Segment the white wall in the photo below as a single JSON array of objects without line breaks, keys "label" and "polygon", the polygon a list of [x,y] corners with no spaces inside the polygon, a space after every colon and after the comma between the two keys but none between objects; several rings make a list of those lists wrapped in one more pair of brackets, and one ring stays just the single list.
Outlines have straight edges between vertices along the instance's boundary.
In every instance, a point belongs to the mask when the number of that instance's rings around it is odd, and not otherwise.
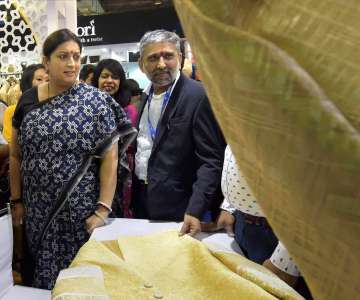
[{"label": "white wall", "polygon": [[[41,60],[41,46],[48,33],[47,30],[47,24],[48,20],[47,16],[46,1],[22,0],[18,0],[15,4],[15,9],[21,16],[21,20],[19,25],[19,20],[15,11],[8,12],[7,18],[4,18],[5,25],[2,27],[2,31],[6,38],[8,35],[14,36],[16,31],[18,32],[22,32],[24,28],[30,29],[30,36],[28,36],[29,42],[27,42],[25,46],[13,41],[13,43],[18,44],[20,51],[14,53],[11,48],[7,53],[1,53],[0,58],[0,62],[2,66],[1,72],[7,73],[7,66],[12,65],[17,71],[21,71],[21,63],[29,64],[34,63],[39,63]],[[28,43],[32,43],[33,39],[38,43],[34,50],[30,51],[27,48]],[[13,8],[12,1],[4,3],[8,9]]]},{"label": "white wall", "polygon": [[[99,55],[100,59],[111,58],[118,60],[122,65],[126,74],[127,78],[131,78],[136,80],[143,89],[147,87],[149,83],[149,81],[144,73],[140,69],[137,63],[133,62],[129,63],[128,60],[128,52],[137,52],[139,49],[138,43],[127,43],[123,44],[116,44],[93,46],[85,46],[83,52],[83,56],[94,56]],[[86,62],[89,63],[89,61]]]},{"label": "white wall", "polygon": [[52,33],[52,32],[62,28],[67,28],[75,33],[77,28],[77,11],[76,0],[47,0],[47,5],[48,27],[48,34]]},{"label": "white wall", "polygon": [[136,52],[140,49],[139,48],[137,43],[127,43],[123,44],[112,44],[108,45],[88,46],[84,47],[83,55],[94,55],[107,56],[103,58],[112,58],[117,59],[121,62],[127,62],[128,60],[128,52]]},{"label": "white wall", "polygon": [[[14,53],[11,49],[6,53],[0,55],[0,62],[2,66],[1,72],[6,72],[6,67],[9,65],[13,65],[16,70],[21,70],[21,63],[28,65],[34,63],[40,63],[42,60],[42,45],[46,37],[52,32],[65,27],[75,32],[77,27],[77,5],[76,0],[19,0],[15,2],[14,1],[16,10],[20,13],[23,20],[21,20],[21,26],[14,23],[12,19],[8,20],[8,17],[3,21],[7,22],[3,28],[5,35],[14,35],[15,28],[19,28],[21,32],[23,27],[30,29],[31,33],[29,39],[35,39],[38,44],[33,51],[23,50],[24,46],[19,45],[20,51]],[[11,30],[9,32],[7,25],[11,26]],[[10,7],[11,1],[6,4]]]},{"label": "white wall", "polygon": [[150,82],[147,77],[140,69],[138,65],[138,63],[132,62],[123,62],[122,65],[127,75],[127,78],[131,78],[136,80],[139,84],[140,88],[145,89],[150,83]]}]

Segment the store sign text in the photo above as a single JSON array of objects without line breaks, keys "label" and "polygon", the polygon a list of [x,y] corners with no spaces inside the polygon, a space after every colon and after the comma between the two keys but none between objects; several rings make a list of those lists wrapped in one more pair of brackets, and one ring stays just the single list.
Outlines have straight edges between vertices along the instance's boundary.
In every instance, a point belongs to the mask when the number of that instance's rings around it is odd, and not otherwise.
[{"label": "store sign text", "polygon": [[90,25],[88,26],[78,27],[77,30],[77,35],[80,39],[82,43],[101,42],[103,41],[103,38],[101,37],[96,36],[96,32],[95,21],[94,19],[89,22]]}]

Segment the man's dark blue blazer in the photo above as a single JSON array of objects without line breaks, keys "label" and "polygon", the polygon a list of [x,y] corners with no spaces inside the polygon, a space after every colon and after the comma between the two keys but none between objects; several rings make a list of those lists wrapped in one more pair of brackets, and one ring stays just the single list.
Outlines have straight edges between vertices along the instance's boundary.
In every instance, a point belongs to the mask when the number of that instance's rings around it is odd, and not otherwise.
[{"label": "man's dark blue blazer", "polygon": [[[208,210],[218,194],[221,181],[221,176],[224,156],[225,142],[222,133],[214,116],[202,84],[189,78],[182,74],[177,81],[163,115],[159,122],[157,131],[148,165],[147,201],[139,207],[136,202],[133,206],[146,211],[147,218],[154,220],[161,220],[182,221],[185,213],[201,219],[202,215]],[[140,109],[139,120],[146,104],[146,97]],[[135,217],[137,212],[135,208]]]}]

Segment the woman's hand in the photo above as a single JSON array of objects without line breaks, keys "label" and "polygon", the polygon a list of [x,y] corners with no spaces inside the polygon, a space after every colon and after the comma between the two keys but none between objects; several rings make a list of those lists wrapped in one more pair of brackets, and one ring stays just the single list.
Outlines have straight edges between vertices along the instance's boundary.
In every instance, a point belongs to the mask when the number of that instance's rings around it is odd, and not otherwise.
[{"label": "woman's hand", "polygon": [[15,226],[19,226],[23,224],[23,218],[25,214],[25,209],[23,204],[21,203],[15,203],[13,207],[12,208],[12,217],[13,225]]},{"label": "woman's hand", "polygon": [[[85,220],[85,227],[88,233],[91,234],[95,228],[100,227],[105,225],[105,220],[107,219],[109,212],[100,207],[96,210],[96,215],[95,213]],[[102,218],[100,217],[101,215],[102,217]]]}]

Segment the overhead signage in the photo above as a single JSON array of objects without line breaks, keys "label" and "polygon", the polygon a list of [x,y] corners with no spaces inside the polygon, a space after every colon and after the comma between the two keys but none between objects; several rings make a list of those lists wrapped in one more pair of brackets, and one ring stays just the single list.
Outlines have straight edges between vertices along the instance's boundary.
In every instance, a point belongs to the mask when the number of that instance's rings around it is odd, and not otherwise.
[{"label": "overhead signage", "polygon": [[173,7],[153,10],[127,12],[120,14],[113,14],[86,16],[79,16],[77,20],[78,21],[77,34],[84,46],[103,45],[138,42],[146,31],[158,29],[164,29],[178,33],[183,38],[183,32],[179,20]]},{"label": "overhead signage", "polygon": [[78,26],[77,29],[77,35],[80,39],[83,44],[100,43],[104,42],[103,41],[103,37],[99,36],[96,35],[96,31],[95,20],[93,17],[93,19],[89,21],[89,25],[82,26]]}]

